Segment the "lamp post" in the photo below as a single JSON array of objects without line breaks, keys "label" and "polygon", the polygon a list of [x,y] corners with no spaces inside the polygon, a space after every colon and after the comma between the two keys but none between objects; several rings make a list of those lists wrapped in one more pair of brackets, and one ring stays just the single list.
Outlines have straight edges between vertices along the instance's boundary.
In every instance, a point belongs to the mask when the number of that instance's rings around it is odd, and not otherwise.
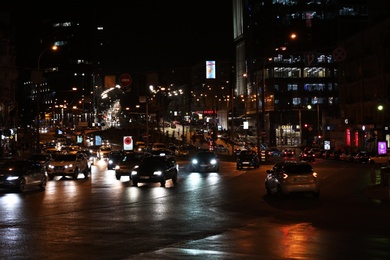
[{"label": "lamp post", "polygon": [[37,62],[37,70],[36,70],[34,79],[36,86],[36,136],[36,150],[38,153],[40,146],[40,134],[39,130],[40,126],[39,127],[40,109],[41,88],[42,79],[42,75],[40,67],[41,58],[43,54],[49,50],[53,50],[54,51],[58,49],[58,47],[54,45],[52,47],[45,49],[39,54]]}]

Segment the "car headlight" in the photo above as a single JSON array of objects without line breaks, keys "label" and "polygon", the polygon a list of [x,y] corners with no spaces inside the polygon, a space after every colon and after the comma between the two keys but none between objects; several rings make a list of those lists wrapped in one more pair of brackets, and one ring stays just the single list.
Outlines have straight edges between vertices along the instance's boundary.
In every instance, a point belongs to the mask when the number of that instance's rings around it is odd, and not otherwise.
[{"label": "car headlight", "polygon": [[112,164],[113,162],[114,161],[110,160],[109,159],[108,164]]},{"label": "car headlight", "polygon": [[11,181],[16,180],[20,177],[18,176],[9,176],[8,178],[7,176],[7,181]]},{"label": "car headlight", "polygon": [[131,174],[132,176],[137,175],[137,171],[132,171]]},{"label": "car headlight", "polygon": [[49,165],[48,168],[53,169],[54,169],[54,166],[53,165]]},{"label": "car headlight", "polygon": [[152,174],[154,175],[161,176],[162,175],[162,171],[156,171]]},{"label": "car headlight", "polygon": [[73,164],[68,164],[70,165],[66,165],[63,167],[68,168],[72,168],[73,166]]},{"label": "car headlight", "polygon": [[115,167],[115,170],[119,170],[120,168],[119,164],[118,166],[117,164]]},{"label": "car headlight", "polygon": [[192,162],[192,164],[197,164],[198,162],[198,160],[197,159],[193,159]]},{"label": "car headlight", "polygon": [[216,159],[213,159],[209,162],[214,165],[215,164],[217,163]]}]

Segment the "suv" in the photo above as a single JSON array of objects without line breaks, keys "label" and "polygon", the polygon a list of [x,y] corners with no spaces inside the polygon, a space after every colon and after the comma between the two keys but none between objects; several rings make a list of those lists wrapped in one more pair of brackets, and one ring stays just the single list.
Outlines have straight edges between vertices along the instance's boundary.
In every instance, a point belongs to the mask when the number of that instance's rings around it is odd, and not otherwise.
[{"label": "suv", "polygon": [[257,168],[260,166],[260,160],[256,151],[250,150],[242,150],[239,154],[236,161],[236,166],[237,170],[240,169],[242,169],[244,167],[252,167],[256,169]]},{"label": "suv", "polygon": [[320,193],[319,179],[318,175],[314,170],[311,164],[306,162],[288,161],[283,161],[285,162],[280,162],[274,165],[272,169],[266,171],[267,175],[265,181],[265,187],[268,195],[278,193],[281,195],[286,195],[295,192],[310,192],[317,198],[319,197]]},{"label": "suv", "polygon": [[88,178],[91,170],[91,167],[88,159],[86,155],[82,153],[75,154],[60,154],[55,157],[50,163],[47,171],[49,179],[52,180],[54,179],[54,176],[70,176],[74,178],[72,179],[77,179],[80,172],[84,173],[85,178]]}]

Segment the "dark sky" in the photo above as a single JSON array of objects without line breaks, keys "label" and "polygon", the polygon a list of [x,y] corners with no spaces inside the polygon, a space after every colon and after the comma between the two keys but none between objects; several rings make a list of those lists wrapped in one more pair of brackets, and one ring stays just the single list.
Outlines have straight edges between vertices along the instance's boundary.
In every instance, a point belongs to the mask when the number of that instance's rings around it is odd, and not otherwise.
[{"label": "dark sky", "polygon": [[[112,0],[110,1],[78,1],[74,5],[68,2],[46,1],[9,1],[13,21],[18,25],[17,30],[19,37],[24,34],[24,30],[31,32],[36,21],[52,17],[81,17],[90,21],[102,21],[110,32],[111,56],[117,67],[125,66],[155,69],[164,66],[170,67],[175,66],[190,66],[208,59],[232,59],[234,54],[232,28],[232,3],[228,0],[165,1],[159,0],[142,0],[136,1]],[[29,39],[25,39],[27,46]]]}]

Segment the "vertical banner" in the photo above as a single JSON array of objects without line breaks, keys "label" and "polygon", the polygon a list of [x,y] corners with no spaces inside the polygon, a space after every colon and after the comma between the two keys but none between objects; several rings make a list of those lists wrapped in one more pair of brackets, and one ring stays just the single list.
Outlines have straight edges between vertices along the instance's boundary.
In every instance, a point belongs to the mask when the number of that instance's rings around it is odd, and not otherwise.
[{"label": "vertical banner", "polygon": [[133,143],[132,136],[124,136],[123,139],[123,150],[128,151],[134,150],[133,149]]},{"label": "vertical banner", "polygon": [[215,63],[217,62],[213,61],[206,61],[206,79],[215,79],[216,77],[216,70]]}]

